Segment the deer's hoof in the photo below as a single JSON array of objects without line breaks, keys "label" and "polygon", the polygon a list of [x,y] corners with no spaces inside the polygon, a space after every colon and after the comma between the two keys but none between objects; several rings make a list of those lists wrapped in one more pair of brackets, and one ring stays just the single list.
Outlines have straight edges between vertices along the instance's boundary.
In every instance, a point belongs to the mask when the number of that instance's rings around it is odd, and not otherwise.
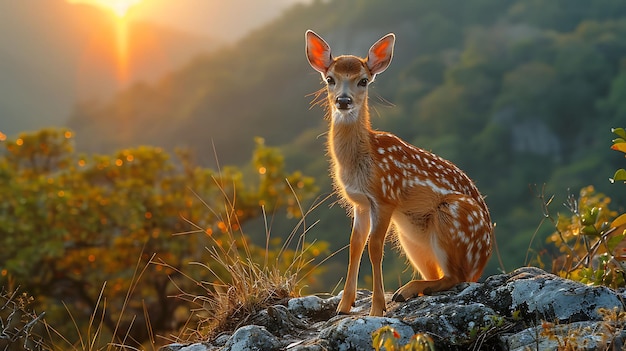
[{"label": "deer's hoof", "polygon": [[397,302],[405,302],[406,300],[404,296],[401,293],[397,292],[392,296],[392,301]]}]

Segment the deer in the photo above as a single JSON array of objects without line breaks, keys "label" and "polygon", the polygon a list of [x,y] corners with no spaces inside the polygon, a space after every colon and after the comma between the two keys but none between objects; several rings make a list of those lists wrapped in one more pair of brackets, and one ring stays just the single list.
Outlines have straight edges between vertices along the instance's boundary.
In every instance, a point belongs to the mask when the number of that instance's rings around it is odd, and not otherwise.
[{"label": "deer", "polygon": [[382,271],[382,263],[385,240],[391,231],[399,246],[421,279],[414,279],[399,288],[392,296],[391,301],[400,302],[422,295],[449,290],[460,283],[478,281],[491,254],[493,225],[484,199],[471,179],[455,165],[429,151],[413,146],[393,134],[372,129],[368,101],[368,88],[379,74],[385,71],[391,63],[395,41],[394,33],[387,34],[372,45],[366,58],[349,55],[332,56],[329,44],[311,29],[305,33],[307,59],[312,68],[321,74],[325,87],[329,126],[327,146],[331,161],[331,172],[335,187],[352,214],[352,229],[349,242],[349,260],[343,292],[337,308],[337,314],[348,314],[355,302],[360,263],[366,244],[372,267],[373,284],[370,316],[381,316],[387,311]]}]

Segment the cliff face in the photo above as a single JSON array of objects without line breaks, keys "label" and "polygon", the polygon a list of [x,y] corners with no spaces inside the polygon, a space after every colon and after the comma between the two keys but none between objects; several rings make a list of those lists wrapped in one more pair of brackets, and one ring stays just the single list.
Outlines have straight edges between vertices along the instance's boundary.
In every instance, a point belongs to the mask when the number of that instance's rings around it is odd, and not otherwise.
[{"label": "cliff face", "polygon": [[412,299],[405,303],[389,303],[386,317],[368,317],[371,292],[360,291],[351,316],[335,316],[334,312],[341,296],[326,297],[310,296],[292,299],[282,305],[276,305],[260,312],[254,319],[253,324],[240,328],[231,335],[222,335],[214,340],[190,345],[174,344],[163,347],[160,351],[257,350],[295,350],[299,351],[338,350],[372,350],[372,333],[383,326],[393,327],[400,336],[398,343],[404,346],[415,333],[424,333],[431,337],[437,350],[553,350],[565,348],[591,350],[623,349],[626,335],[626,316],[620,314],[624,309],[623,299],[625,295],[604,287],[592,287],[553,275],[536,268],[522,268],[508,274],[491,276],[481,283],[461,284],[447,292]]}]

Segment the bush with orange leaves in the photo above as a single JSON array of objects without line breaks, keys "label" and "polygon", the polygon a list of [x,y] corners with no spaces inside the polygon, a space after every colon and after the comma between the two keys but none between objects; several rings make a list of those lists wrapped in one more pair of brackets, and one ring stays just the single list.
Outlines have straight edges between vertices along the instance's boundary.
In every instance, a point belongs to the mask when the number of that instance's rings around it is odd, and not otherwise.
[{"label": "bush with orange leaves", "polygon": [[[626,286],[626,215],[610,209],[611,198],[595,191],[592,185],[581,189],[578,199],[569,194],[565,205],[571,212],[571,216],[559,216],[555,221],[546,209],[550,201],[544,202],[545,215],[555,223],[555,232],[546,240],[558,248],[560,255],[553,260],[552,269],[553,273],[588,284],[603,285],[615,288]],[[621,128],[611,130],[619,137],[614,139],[612,149],[626,153],[626,131]],[[626,173],[625,169],[619,169],[610,182],[626,181]]]}]

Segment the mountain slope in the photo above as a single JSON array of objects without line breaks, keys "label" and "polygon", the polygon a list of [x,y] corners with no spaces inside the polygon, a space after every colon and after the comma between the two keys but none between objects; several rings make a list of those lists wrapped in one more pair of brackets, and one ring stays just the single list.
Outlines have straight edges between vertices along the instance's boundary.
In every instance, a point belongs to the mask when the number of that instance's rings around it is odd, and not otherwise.
[{"label": "mountain slope", "polygon": [[73,5],[57,0],[44,0],[35,2],[15,2],[0,4],[0,73],[0,130],[7,134],[44,125],[64,125],[74,103],[80,99],[109,98],[120,88],[127,86],[127,81],[140,80],[153,80],[187,61],[196,54],[214,49],[219,45],[215,39],[185,33],[145,22],[132,22],[127,24],[128,40],[136,40],[143,45],[132,45],[133,49],[128,52],[129,75],[121,82],[118,71],[117,45],[118,25],[110,14],[89,6]]},{"label": "mountain slope", "polygon": [[[213,144],[222,163],[244,162],[251,150],[254,136],[264,137],[269,145],[283,145],[290,166],[318,176],[323,185],[328,186],[327,168],[323,148],[325,125],[322,108],[309,106],[313,93],[321,87],[319,74],[310,69],[304,56],[304,30],[313,28],[331,44],[335,53],[365,54],[372,43],[388,32],[397,33],[396,51],[390,68],[379,77],[370,90],[374,111],[373,127],[392,131],[407,140],[452,160],[473,177],[486,197],[501,235],[513,234],[501,246],[506,265],[523,265],[527,246],[543,214],[533,192],[547,182],[546,191],[564,194],[570,187],[573,192],[590,183],[603,191],[617,191],[606,180],[622,160],[607,149],[611,129],[626,119],[621,101],[626,101],[622,60],[626,53],[626,8],[617,0],[588,1],[576,0],[554,0],[549,5],[537,0],[412,1],[396,1],[393,6],[374,0],[345,0],[296,5],[277,20],[245,37],[234,45],[202,56],[153,84],[132,86],[109,101],[86,103],[75,110],[69,125],[77,131],[78,148],[87,151],[103,151],[140,144],[153,144],[170,148],[183,145],[196,149],[198,161],[205,164],[213,160]],[[343,210],[332,210],[336,218],[318,225],[323,240],[339,237],[337,232],[349,232],[347,220],[336,226]],[[538,244],[553,229],[546,226],[539,231]]]}]

